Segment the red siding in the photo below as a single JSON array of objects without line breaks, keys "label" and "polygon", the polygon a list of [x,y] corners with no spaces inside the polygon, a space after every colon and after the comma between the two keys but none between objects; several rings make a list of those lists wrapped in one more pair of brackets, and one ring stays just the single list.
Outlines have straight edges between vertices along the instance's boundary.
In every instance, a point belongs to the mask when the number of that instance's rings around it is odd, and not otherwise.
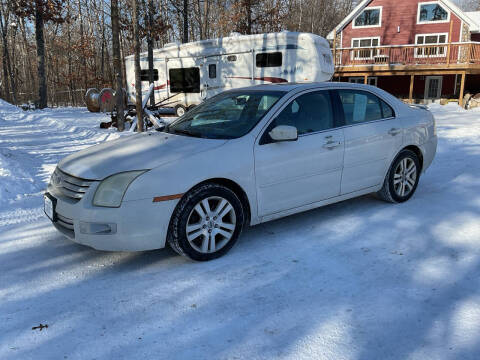
[{"label": "red siding", "polygon": [[[342,30],[342,47],[351,47],[351,38],[380,36],[380,45],[396,45],[415,44],[415,34],[442,33],[449,33],[450,22],[435,24],[425,24],[417,25],[417,13],[418,3],[426,1],[414,0],[404,0],[400,1],[384,0],[374,0],[366,7],[382,6],[382,12],[381,27],[359,28],[352,28],[352,21]],[[449,20],[453,20],[452,35],[452,42],[456,42],[460,40],[461,20],[451,12]],[[400,26],[400,32],[398,32],[398,26]]]}]

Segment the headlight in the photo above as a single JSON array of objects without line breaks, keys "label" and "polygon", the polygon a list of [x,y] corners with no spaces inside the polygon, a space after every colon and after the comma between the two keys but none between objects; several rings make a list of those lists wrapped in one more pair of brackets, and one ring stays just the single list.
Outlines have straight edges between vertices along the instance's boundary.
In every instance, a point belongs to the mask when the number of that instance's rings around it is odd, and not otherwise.
[{"label": "headlight", "polygon": [[148,170],[141,170],[139,171],[132,171],[115,174],[110,176],[103,180],[97,188],[93,200],[93,206],[112,207],[120,207],[124,195],[129,185],[139,176]]}]

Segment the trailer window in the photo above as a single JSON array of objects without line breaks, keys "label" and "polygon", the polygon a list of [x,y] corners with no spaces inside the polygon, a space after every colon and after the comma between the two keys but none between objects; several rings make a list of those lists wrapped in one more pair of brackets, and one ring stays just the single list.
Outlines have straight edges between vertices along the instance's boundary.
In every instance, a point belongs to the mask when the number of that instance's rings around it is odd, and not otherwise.
[{"label": "trailer window", "polygon": [[230,55],[228,56],[227,57],[227,61],[232,62],[236,61],[237,59],[236,55]]},{"label": "trailer window", "polygon": [[260,53],[256,55],[256,66],[259,67],[278,67],[282,65],[282,53],[280,52],[275,52],[273,53]]},{"label": "trailer window", "polygon": [[209,64],[209,78],[212,79],[216,78],[217,77],[216,72],[216,64]]},{"label": "trailer window", "polygon": [[[140,73],[141,79],[141,81],[149,81],[149,70],[147,69],[142,69]],[[154,81],[158,81],[159,77],[158,75],[158,71],[157,69],[153,69],[153,79]]]},{"label": "trailer window", "polygon": [[200,93],[200,75],[198,66],[191,68],[185,68],[169,69],[170,91],[173,93]]}]

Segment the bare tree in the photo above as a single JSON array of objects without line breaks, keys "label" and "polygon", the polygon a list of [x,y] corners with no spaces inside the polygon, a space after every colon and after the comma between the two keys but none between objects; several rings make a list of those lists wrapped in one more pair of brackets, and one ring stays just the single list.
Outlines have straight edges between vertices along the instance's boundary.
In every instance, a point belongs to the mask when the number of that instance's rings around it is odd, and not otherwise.
[{"label": "bare tree", "polygon": [[37,69],[39,86],[38,91],[38,104],[39,108],[43,108],[47,107],[47,85],[45,61],[45,48],[44,29],[45,23],[50,21],[59,24],[64,22],[64,18],[62,13],[64,8],[64,3],[60,0],[19,0],[14,4],[15,6],[17,15],[21,17],[34,18],[35,22],[35,34],[37,50]]},{"label": "bare tree", "polygon": [[143,132],[144,128],[143,116],[142,101],[142,88],[141,79],[140,56],[140,28],[139,19],[140,13],[139,0],[132,0],[133,4],[133,18],[134,58],[135,78],[136,100],[137,132]]},{"label": "bare tree", "polygon": [[116,88],[116,101],[117,123],[117,127],[119,131],[124,131],[124,108],[123,75],[121,59],[120,46],[120,40],[119,38],[120,34],[119,17],[118,0],[111,0],[111,12],[112,34],[112,43],[113,65],[115,76]]},{"label": "bare tree", "polygon": [[[146,17],[147,17],[146,21],[147,32],[146,30],[147,36],[147,40],[148,62],[148,71],[149,83],[152,84],[154,83],[154,79],[153,48],[153,35],[154,19],[153,21],[154,13],[154,9],[153,0],[148,0],[148,9],[146,12]],[[150,95],[150,105],[153,106],[155,105],[155,93],[153,90]]]},{"label": "bare tree", "polygon": [[[0,30],[2,37],[2,42],[3,54],[2,58],[4,79],[4,87],[5,97],[9,102],[12,98],[14,103],[16,103],[15,94],[14,75],[13,77],[9,53],[9,49],[7,37],[8,28],[10,15],[8,9],[5,12],[3,1],[0,1]],[[10,94],[10,88],[12,89]]]},{"label": "bare tree", "polygon": [[189,40],[188,34],[189,28],[189,17],[188,0],[183,0],[183,43],[187,43]]}]

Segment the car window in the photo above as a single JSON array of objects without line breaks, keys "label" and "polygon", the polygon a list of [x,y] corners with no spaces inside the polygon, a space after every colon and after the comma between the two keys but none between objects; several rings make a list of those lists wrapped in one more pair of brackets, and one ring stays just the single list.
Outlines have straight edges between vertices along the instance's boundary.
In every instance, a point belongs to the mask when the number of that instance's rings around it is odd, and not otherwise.
[{"label": "car window", "polygon": [[355,90],[339,90],[338,92],[344,110],[345,122],[348,125],[356,124],[368,121],[377,120],[382,118],[380,99],[366,92]]},{"label": "car window", "polygon": [[382,108],[383,118],[390,118],[395,116],[392,107],[382,100],[380,100],[381,102]]},{"label": "car window", "polygon": [[332,105],[329,92],[327,91],[322,91],[305,94],[300,96],[287,105],[277,117],[274,121],[274,126],[283,125],[287,125],[296,127],[299,135],[330,129],[334,127],[334,119]]},{"label": "car window", "polygon": [[343,107],[346,125],[350,125],[392,117],[394,116],[393,109],[381,99],[371,93],[359,90],[337,90]]},{"label": "car window", "polygon": [[222,93],[207,100],[190,111],[167,127],[165,131],[179,134],[206,138],[225,139],[231,139],[241,137],[250,131],[258,122],[285,93],[282,91],[256,91],[240,90]]}]

